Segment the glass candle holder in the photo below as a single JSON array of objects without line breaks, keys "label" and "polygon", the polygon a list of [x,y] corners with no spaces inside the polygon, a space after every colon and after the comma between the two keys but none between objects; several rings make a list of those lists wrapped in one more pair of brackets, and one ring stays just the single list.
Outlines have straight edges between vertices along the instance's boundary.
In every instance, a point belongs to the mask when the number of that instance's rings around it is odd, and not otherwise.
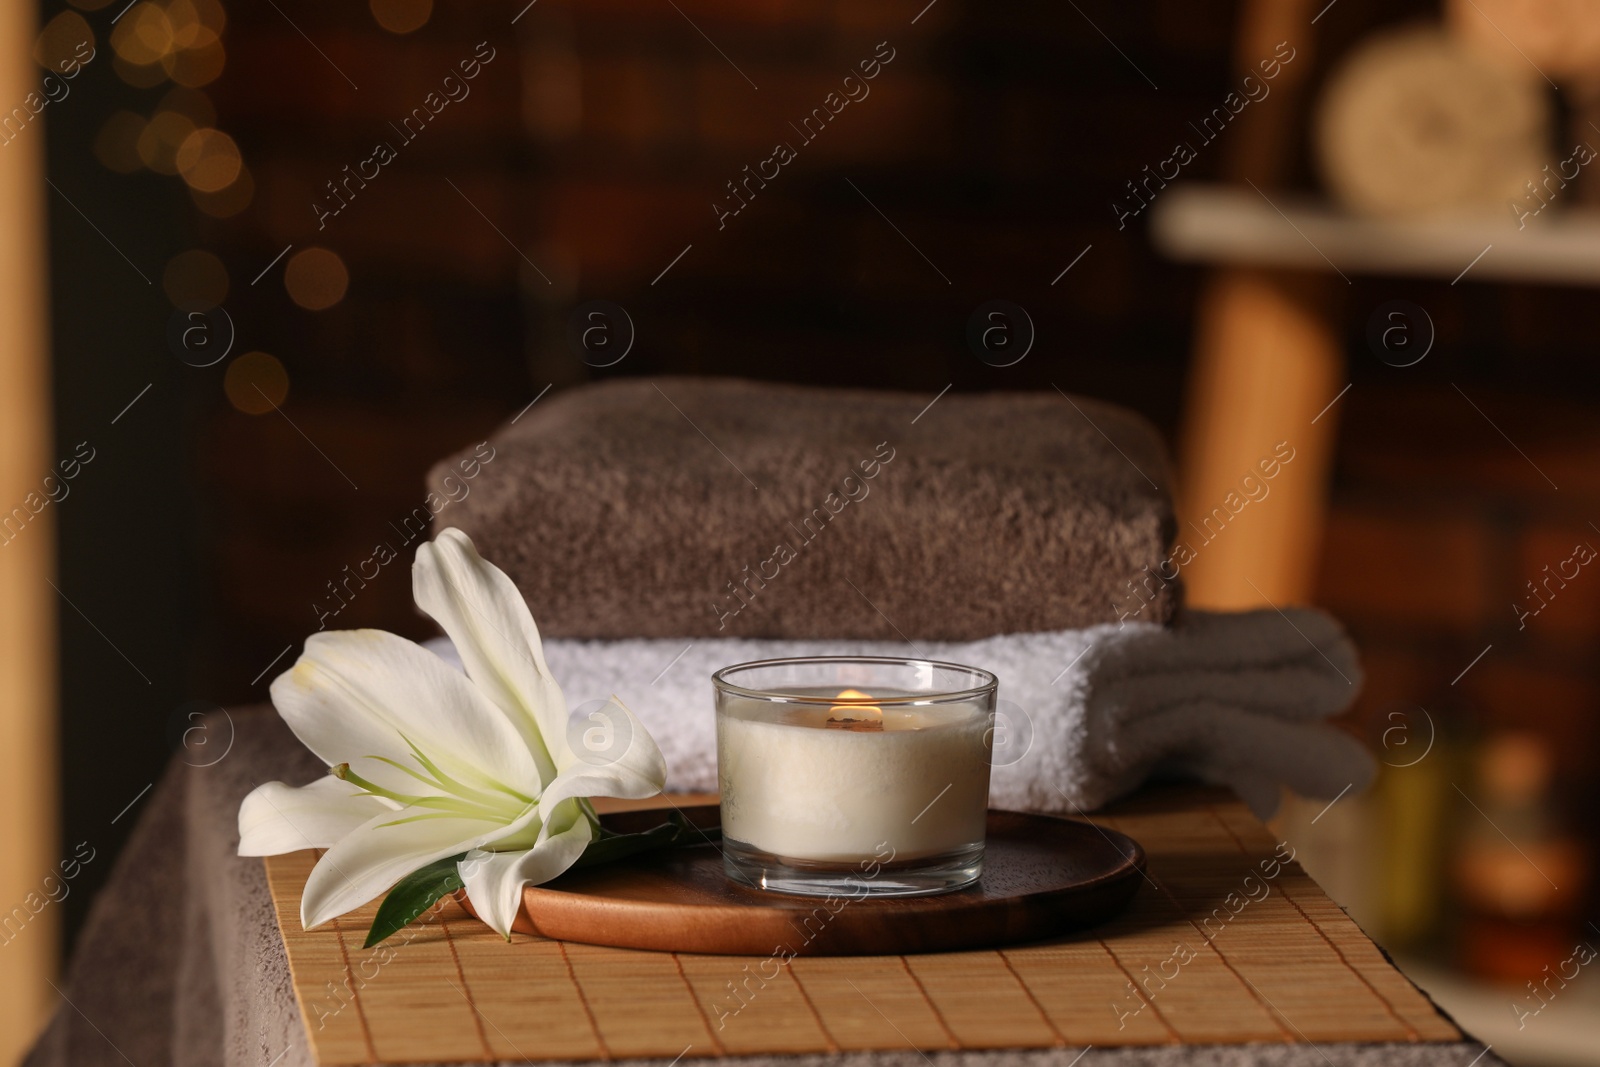
[{"label": "glass candle holder", "polygon": [[857,897],[921,895],[955,890],[974,883],[981,875],[990,777],[990,744],[998,683],[991,672],[951,663],[874,657],[819,657],[760,661],[727,667],[714,673],[723,854],[729,878],[755,888],[804,895]]}]

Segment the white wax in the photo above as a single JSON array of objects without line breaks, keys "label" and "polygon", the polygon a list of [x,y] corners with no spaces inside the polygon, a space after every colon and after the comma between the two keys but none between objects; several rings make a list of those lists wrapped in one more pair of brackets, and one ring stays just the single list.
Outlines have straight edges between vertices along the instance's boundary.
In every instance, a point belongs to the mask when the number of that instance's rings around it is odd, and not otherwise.
[{"label": "white wax", "polygon": [[891,848],[895,862],[931,856],[983,841],[990,774],[987,713],[975,704],[883,707],[883,730],[824,729],[828,705],[783,705],[775,722],[773,703],[729,696],[718,715],[718,748],[722,827],[725,836],[784,858],[840,862],[871,858],[885,861]]}]

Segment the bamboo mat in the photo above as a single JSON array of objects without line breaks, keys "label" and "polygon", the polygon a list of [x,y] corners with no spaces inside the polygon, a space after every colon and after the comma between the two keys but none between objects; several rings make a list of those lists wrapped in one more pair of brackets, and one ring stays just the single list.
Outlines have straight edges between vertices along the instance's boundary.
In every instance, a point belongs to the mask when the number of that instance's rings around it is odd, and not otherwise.
[{"label": "bamboo mat", "polygon": [[1461,1035],[1296,864],[1273,865],[1278,842],[1231,794],[1210,789],[1170,788],[1142,794],[1093,818],[1140,841],[1149,855],[1149,877],[1127,913],[1103,927],[1046,943],[991,951],[897,957],[797,958],[782,966],[756,958],[651,953],[558,942],[516,933],[508,944],[448,901],[428,924],[417,924],[370,951],[360,948],[376,904],[308,933],[299,926],[299,893],[318,854],[308,851],[266,859],[267,874],[310,1044],[319,1064],[544,1060],[886,1050],[978,1049],[1250,1042],[1457,1041]]}]

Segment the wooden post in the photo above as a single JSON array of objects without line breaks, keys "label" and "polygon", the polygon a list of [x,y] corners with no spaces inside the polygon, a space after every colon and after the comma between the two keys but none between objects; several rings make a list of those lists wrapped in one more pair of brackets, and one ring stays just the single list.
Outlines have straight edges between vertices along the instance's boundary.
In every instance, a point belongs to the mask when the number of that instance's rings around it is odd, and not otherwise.
[{"label": "wooden post", "polygon": [[[1344,362],[1331,314],[1330,280],[1318,275],[1225,268],[1215,272],[1204,289],[1180,442],[1179,538],[1197,549],[1197,558],[1184,569],[1187,603],[1197,607],[1234,610],[1310,600],[1335,439],[1337,409],[1318,415],[1344,385]],[[1227,171],[1236,181],[1248,180],[1270,195],[1288,170],[1292,128],[1308,113],[1307,91],[1314,59],[1311,0],[1248,0],[1241,13],[1235,48],[1236,74],[1257,73],[1259,61],[1272,55],[1279,42],[1289,42],[1296,54],[1273,82],[1272,96],[1242,113],[1231,138]],[[1296,456],[1270,484],[1270,495],[1248,505],[1214,537],[1202,520],[1240,490],[1240,483],[1284,441]]]},{"label": "wooden post", "polygon": [[[1209,609],[1238,610],[1309,601],[1312,594],[1334,444],[1336,408],[1318,416],[1343,387],[1343,356],[1321,296],[1327,279],[1231,268],[1215,273],[1204,290],[1187,400],[1188,418],[1182,442],[1183,474],[1179,501],[1180,539],[1195,548],[1198,557],[1183,570],[1188,603]],[[1218,507],[1225,519],[1231,512],[1225,501],[1250,499],[1240,482],[1248,474],[1267,487],[1266,497],[1244,504],[1236,518],[1206,522]],[[1273,458],[1280,442],[1292,450],[1293,458],[1270,480],[1262,478],[1258,462]]]},{"label": "wooden post", "polygon": [[[0,991],[0,1063],[16,1063],[34,1038],[56,996],[49,985],[57,966],[61,905],[49,901],[35,915],[28,906],[48,900],[42,880],[57,873],[56,626],[53,580],[55,533],[51,506],[31,515],[25,503],[30,493],[43,494],[42,479],[51,472],[51,406],[48,363],[44,180],[44,130],[36,119],[0,147],[0,324],[0,524],[0,625],[0,813]],[[39,88],[41,73],[30,56],[37,29],[35,4],[0,4],[0,108],[7,113]],[[13,518],[14,507],[27,516],[24,526]]]}]

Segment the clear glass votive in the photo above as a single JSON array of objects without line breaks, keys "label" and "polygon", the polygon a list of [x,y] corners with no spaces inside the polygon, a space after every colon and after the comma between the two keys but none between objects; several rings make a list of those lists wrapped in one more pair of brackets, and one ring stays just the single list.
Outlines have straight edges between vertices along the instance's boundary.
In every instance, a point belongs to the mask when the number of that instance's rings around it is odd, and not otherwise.
[{"label": "clear glass votive", "polygon": [[990,743],[999,681],[988,671],[949,663],[877,657],[818,657],[759,661],[726,667],[714,673],[723,852],[727,876],[750,887],[803,895],[856,897],[921,895],[951,891],[973,884],[981,875],[990,777]]}]

